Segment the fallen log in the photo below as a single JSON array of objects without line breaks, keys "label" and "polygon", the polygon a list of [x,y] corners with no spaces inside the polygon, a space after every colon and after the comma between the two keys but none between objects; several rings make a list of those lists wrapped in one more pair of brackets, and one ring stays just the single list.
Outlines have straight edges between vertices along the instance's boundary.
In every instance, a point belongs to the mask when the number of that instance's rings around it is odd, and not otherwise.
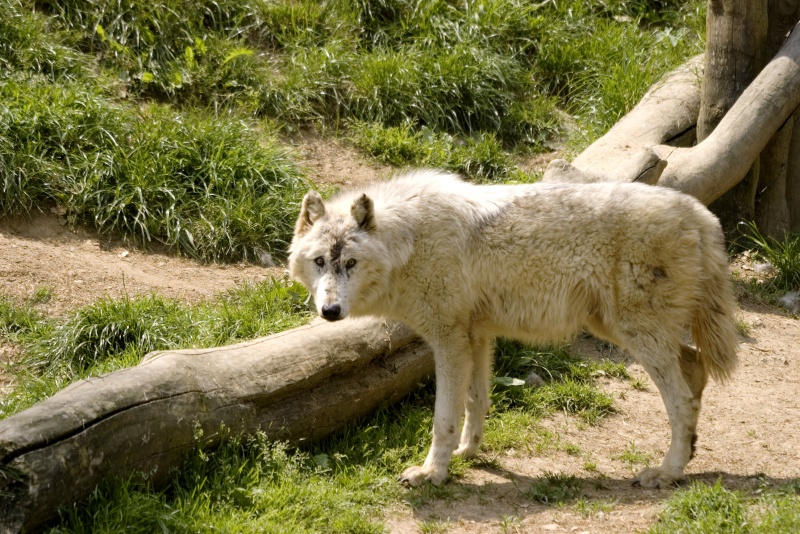
[{"label": "fallen log", "polygon": [[85,499],[102,479],[126,478],[135,472],[147,473],[155,487],[165,483],[172,468],[178,466],[186,452],[195,449],[201,431],[205,447],[217,444],[222,425],[234,433],[265,431],[269,438],[297,442],[326,436],[385,403],[396,402],[433,374],[433,352],[405,326],[371,319],[309,325],[256,340],[219,348],[163,351],[149,354],[140,365],[75,383],[45,401],[0,422],[0,533],[33,531],[52,519],[58,508]]},{"label": "fallen log", "polygon": [[666,144],[673,146],[690,146],[694,143],[697,118],[700,107],[700,88],[703,55],[695,57],[666,75],[649,90],[638,104],[606,133],[575,158],[571,163],[558,159],[551,162],[542,179],[546,182],[581,182],[586,183],[602,181],[656,183],[668,163],[653,152],[653,146]]}]

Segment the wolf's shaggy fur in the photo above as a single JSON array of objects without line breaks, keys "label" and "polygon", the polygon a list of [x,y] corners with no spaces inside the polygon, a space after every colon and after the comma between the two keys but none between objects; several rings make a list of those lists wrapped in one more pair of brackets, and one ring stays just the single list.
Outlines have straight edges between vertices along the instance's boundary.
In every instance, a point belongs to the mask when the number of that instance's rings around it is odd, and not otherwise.
[{"label": "wolf's shaggy fur", "polygon": [[[457,176],[421,171],[339,196],[326,203],[312,191],[304,199],[290,251],[289,272],[312,291],[320,315],[330,320],[373,314],[402,321],[417,331],[434,349],[437,386],[432,447],[423,465],[407,468],[400,479],[413,486],[428,480],[438,485],[446,479],[451,454],[475,455],[482,439],[484,418],[488,411],[493,340],[497,335],[538,343],[564,340],[582,328],[627,350],[645,367],[663,396],[672,429],[671,445],[661,466],[643,470],[634,481],[646,487],[664,487],[683,477],[684,469],[692,455],[701,397],[708,375],[721,380],[729,376],[737,363],[733,300],[721,230],[717,219],[697,200],[672,190],[645,185],[608,183],[571,185],[476,186],[463,182]],[[698,349],[681,343],[686,326],[690,327]],[[465,416],[460,437],[457,432],[465,406]]]}]

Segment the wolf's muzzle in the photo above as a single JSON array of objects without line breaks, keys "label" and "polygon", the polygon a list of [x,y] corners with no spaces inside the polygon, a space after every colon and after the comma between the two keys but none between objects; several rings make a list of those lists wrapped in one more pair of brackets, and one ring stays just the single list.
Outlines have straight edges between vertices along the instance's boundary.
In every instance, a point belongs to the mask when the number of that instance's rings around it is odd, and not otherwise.
[{"label": "wolf's muzzle", "polygon": [[321,314],[323,318],[330,321],[334,321],[342,319],[341,314],[341,307],[337,303],[332,305],[323,305],[321,310]]}]

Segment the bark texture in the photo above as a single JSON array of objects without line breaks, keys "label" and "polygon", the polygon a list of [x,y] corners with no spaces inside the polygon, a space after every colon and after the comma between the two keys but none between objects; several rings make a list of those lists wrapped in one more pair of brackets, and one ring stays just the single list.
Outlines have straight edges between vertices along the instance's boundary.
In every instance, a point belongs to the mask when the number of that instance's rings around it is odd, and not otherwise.
[{"label": "bark texture", "polygon": [[[766,60],[764,56],[768,32],[767,0],[710,0],[706,19],[707,35],[701,105],[698,121],[698,140],[702,141],[707,138],[762,68]],[[757,156],[743,179],[709,206],[720,218],[724,227],[732,233],[739,220],[755,220],[755,203],[760,173],[760,166]]]}]

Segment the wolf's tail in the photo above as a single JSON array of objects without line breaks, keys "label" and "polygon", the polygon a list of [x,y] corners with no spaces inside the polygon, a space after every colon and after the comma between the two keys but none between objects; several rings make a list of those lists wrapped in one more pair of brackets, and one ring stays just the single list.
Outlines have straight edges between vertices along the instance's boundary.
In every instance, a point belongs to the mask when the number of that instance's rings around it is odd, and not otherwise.
[{"label": "wolf's tail", "polygon": [[[722,381],[730,377],[736,367],[738,360],[737,352],[738,338],[734,315],[736,307],[724,244],[724,238],[718,221],[714,218],[714,224],[703,226],[709,229],[702,234],[703,250],[704,275],[701,281],[701,296],[692,321],[692,335],[697,346],[700,360],[704,367],[713,378]],[[709,212],[707,217],[714,217]]]}]

